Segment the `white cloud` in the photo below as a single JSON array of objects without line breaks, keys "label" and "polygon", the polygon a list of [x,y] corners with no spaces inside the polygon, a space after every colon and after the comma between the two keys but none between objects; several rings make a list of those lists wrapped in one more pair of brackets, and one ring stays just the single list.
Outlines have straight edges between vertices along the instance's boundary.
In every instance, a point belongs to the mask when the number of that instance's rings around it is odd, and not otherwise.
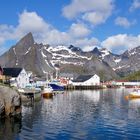
[{"label": "white cloud", "polygon": [[75,24],[74,22],[71,26],[69,31],[70,35],[78,38],[88,36],[90,34],[90,30],[86,27],[86,25],[79,23]]},{"label": "white cloud", "polygon": [[[88,52],[93,50],[96,46],[97,45],[93,46],[84,46],[82,50],[85,52]],[[97,46],[98,48],[100,47],[98,46]]]},{"label": "white cloud", "polygon": [[125,28],[129,28],[130,26],[135,24],[137,22],[135,20],[131,22],[125,17],[117,17],[115,20],[115,24],[121,26]]},{"label": "white cloud", "polygon": [[87,2],[87,0],[72,0],[72,2],[68,5],[64,7],[62,11],[64,16],[65,17],[69,19],[72,19],[78,17],[91,23],[95,25],[100,24],[105,22],[106,20],[111,14],[114,6],[113,5],[113,0],[91,0]]},{"label": "white cloud", "polygon": [[129,35],[125,34],[120,34],[113,36],[109,37],[101,43],[102,46],[110,50],[110,51],[115,50],[113,51],[117,50],[121,50],[126,51],[124,50],[130,49],[135,47],[140,46],[140,35],[136,36]]},{"label": "white cloud", "polygon": [[7,49],[7,47],[5,47],[5,42],[10,39],[14,39],[13,38],[14,27],[13,26],[9,26],[4,24],[2,25],[0,25],[0,54],[4,53]]},{"label": "white cloud", "polygon": [[6,41],[5,40],[13,38],[12,34],[14,31],[14,27],[12,26],[4,25],[0,25],[0,44],[2,44]]},{"label": "white cloud", "polygon": [[62,44],[64,45],[70,43],[70,44],[74,42],[75,40],[75,38],[79,38],[88,36],[90,32],[90,31],[84,24],[78,23],[73,23],[68,31],[64,32],[62,32],[58,30],[43,20],[43,18],[36,14],[38,13],[34,12],[29,12],[25,11],[20,15],[19,16],[19,24],[16,29],[16,35],[21,36],[23,36],[25,33],[32,32],[34,36],[36,41],[39,42],[51,44],[53,45]]},{"label": "white cloud", "polygon": [[57,44],[61,44],[65,43],[70,40],[70,38],[67,32],[61,32],[56,29],[46,22],[44,20],[42,17],[38,16],[36,12],[29,12],[25,10],[24,12],[19,15],[19,22],[17,26],[16,27],[5,25],[0,25],[0,42],[1,44],[5,42],[7,40],[13,39],[18,40],[23,37],[23,36],[29,32],[32,32],[35,38],[35,41],[44,43]]},{"label": "white cloud", "polygon": [[[48,23],[41,17],[35,12],[29,12],[25,10],[24,12],[19,15],[18,25],[14,27],[12,26],[4,25],[0,25],[0,45],[4,44],[6,41],[11,40],[18,40],[22,38],[23,36],[29,32],[32,32],[36,42],[41,43],[46,43],[52,45],[68,45],[72,44],[78,46],[78,47],[89,46],[95,45],[97,41],[98,43],[97,39],[93,38],[92,39],[88,39],[88,35],[90,34],[90,31],[85,24],[79,23],[73,23],[70,27],[66,32],[62,32],[58,30]],[[1,46],[0,49],[4,50]]]},{"label": "white cloud", "polygon": [[44,36],[43,41],[40,42],[49,43],[51,45],[61,45],[59,44],[65,45],[71,42],[71,37],[67,34],[69,33],[63,32],[61,32],[55,29],[51,30],[49,31],[51,32],[46,33],[46,36]]},{"label": "white cloud", "polygon": [[38,16],[36,12],[29,12],[25,10],[24,9],[23,14],[22,12],[19,16],[19,23],[15,30],[15,36],[16,38],[21,37],[30,31],[31,32],[34,34],[40,34],[39,37],[42,33],[43,36],[45,32],[48,31],[52,30],[51,24],[50,26],[47,22],[44,21],[42,17]]},{"label": "white cloud", "polygon": [[93,24],[93,25],[97,25],[105,22],[108,17],[109,17],[110,13],[106,13],[96,12],[88,12],[84,14],[82,18],[87,21]]},{"label": "white cloud", "polygon": [[140,0],[133,0],[133,2],[129,10],[130,11],[132,12],[133,11],[140,8]]},{"label": "white cloud", "polygon": [[98,39],[94,38],[88,39],[89,38],[85,38],[83,39],[79,39],[74,42],[74,45],[77,46],[81,46],[84,52],[85,51],[90,51],[96,46],[100,46],[100,41]]},{"label": "white cloud", "polygon": [[[2,46],[3,44],[3,47],[0,47],[0,51],[1,53],[5,50],[4,43],[9,40],[18,40],[22,37],[28,32],[32,32],[35,38],[35,41],[41,43],[39,42],[46,43],[52,45],[68,45],[72,44],[78,47],[84,48],[82,49],[85,51],[93,50],[94,46],[100,46],[100,42],[98,39],[94,38],[88,38],[90,31],[85,24],[79,23],[73,23],[70,27],[66,32],[62,32],[58,30],[48,23],[41,17],[35,12],[22,11],[24,12],[19,15],[19,22],[17,26],[5,25],[0,25],[0,46]],[[120,50],[118,49],[124,50],[128,48],[132,48],[137,46],[140,45],[140,35],[136,36],[133,36],[125,34],[121,34],[109,37],[101,43],[102,46],[107,48],[112,51],[113,50]]]}]

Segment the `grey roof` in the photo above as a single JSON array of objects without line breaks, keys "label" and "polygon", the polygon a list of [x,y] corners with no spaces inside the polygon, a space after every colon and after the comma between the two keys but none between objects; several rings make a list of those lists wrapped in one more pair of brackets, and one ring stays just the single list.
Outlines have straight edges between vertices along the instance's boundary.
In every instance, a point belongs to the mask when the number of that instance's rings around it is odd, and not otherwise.
[{"label": "grey roof", "polygon": [[18,76],[22,70],[22,68],[3,68],[3,75],[13,77],[18,77]]},{"label": "grey roof", "polygon": [[74,74],[70,73],[60,73],[59,76],[64,77],[70,77],[70,78],[74,77]]},{"label": "grey roof", "polygon": [[88,80],[95,75],[82,75],[78,76],[75,80],[74,78],[73,82],[83,82]]}]

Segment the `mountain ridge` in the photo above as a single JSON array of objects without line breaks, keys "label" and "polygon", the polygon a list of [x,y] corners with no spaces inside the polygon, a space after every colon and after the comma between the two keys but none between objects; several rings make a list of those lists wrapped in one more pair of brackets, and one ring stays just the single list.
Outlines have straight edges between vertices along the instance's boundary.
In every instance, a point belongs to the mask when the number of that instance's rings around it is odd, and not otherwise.
[{"label": "mountain ridge", "polygon": [[[48,45],[46,45],[35,43],[32,33],[29,33],[20,40],[6,52],[2,55],[0,57],[0,64],[4,67],[24,67],[27,71],[31,71],[38,76],[45,76],[47,72],[48,73],[55,73],[59,70],[60,74],[72,74],[77,76],[81,74],[91,74],[96,73],[102,77],[102,79],[107,79],[105,80],[113,79],[117,77],[117,74],[121,75],[122,74],[131,72],[135,69],[131,69],[128,67],[123,67],[124,63],[126,65],[130,65],[131,60],[129,60],[133,58],[137,59],[132,54],[138,55],[136,51],[138,51],[140,47],[136,48],[135,52],[132,50],[127,52],[127,51],[120,55],[114,54],[109,51],[105,48],[98,49],[97,47],[93,49],[94,50],[88,52],[84,52],[81,48],[76,47],[72,45],[68,46],[64,46],[60,45],[55,47]],[[140,69],[140,64],[139,66],[134,68]]]}]

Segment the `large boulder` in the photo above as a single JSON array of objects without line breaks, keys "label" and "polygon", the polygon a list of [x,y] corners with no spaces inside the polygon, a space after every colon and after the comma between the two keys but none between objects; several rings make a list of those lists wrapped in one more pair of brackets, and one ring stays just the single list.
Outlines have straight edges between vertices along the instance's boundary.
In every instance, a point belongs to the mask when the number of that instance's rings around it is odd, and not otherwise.
[{"label": "large boulder", "polygon": [[5,110],[4,103],[0,98],[0,118],[5,114]]},{"label": "large boulder", "polygon": [[8,116],[12,116],[17,115],[21,113],[21,99],[20,95],[16,92],[17,91],[9,87],[0,85],[0,114],[4,114],[2,113],[5,112],[5,115]]}]

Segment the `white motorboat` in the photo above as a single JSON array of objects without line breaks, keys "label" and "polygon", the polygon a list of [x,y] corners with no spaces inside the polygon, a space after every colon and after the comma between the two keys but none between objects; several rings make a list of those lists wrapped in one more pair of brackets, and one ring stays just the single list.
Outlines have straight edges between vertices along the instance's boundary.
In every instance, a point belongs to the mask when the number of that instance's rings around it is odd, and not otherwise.
[{"label": "white motorboat", "polygon": [[140,98],[140,89],[135,89],[130,93],[129,93],[128,97],[131,98]]}]

